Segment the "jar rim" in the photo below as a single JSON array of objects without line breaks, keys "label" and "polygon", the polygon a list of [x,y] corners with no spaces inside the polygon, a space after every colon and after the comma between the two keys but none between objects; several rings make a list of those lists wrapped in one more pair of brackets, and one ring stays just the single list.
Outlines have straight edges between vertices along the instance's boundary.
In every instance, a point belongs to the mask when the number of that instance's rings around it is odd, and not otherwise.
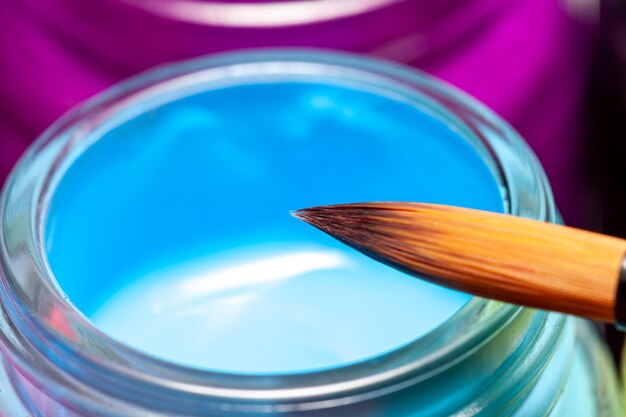
[{"label": "jar rim", "polygon": [[475,99],[431,76],[395,63],[343,53],[297,49],[275,49],[227,53],[189,61],[149,71],[116,86],[68,113],[41,136],[22,159],[7,181],[0,200],[1,237],[0,242],[0,278],[4,290],[0,295],[2,306],[13,325],[17,337],[2,337],[11,361],[21,368],[36,369],[32,356],[53,367],[42,379],[61,372],[83,382],[90,381],[95,389],[119,396],[145,394],[148,398],[156,392],[163,398],[178,398],[184,394],[191,400],[209,400],[218,407],[253,409],[271,404],[277,410],[288,410],[308,404],[350,399],[362,399],[379,395],[406,380],[424,378],[464,353],[484,343],[518,314],[521,308],[475,297],[440,326],[406,346],[367,360],[326,370],[299,373],[263,375],[238,374],[197,369],[168,362],[124,345],[101,332],[60,294],[46,259],[43,237],[47,205],[58,174],[66,163],[69,148],[88,145],[80,141],[119,111],[157,94],[197,87],[209,77],[219,81],[220,77],[246,76],[263,68],[270,73],[287,76],[289,71],[329,71],[327,76],[348,79],[363,75],[398,89],[409,95],[421,94],[439,100],[438,114],[482,143],[481,153],[502,189],[507,213],[553,222],[558,218],[547,179],[533,153],[512,128]]},{"label": "jar rim", "polygon": [[278,26],[285,27],[345,18],[355,15],[366,13],[401,2],[406,0],[359,0],[355,1],[335,0],[307,0],[285,1],[277,0],[257,3],[236,1],[236,2],[187,0],[174,2],[166,0],[154,1],[140,1],[120,0],[126,3],[147,12],[171,19],[190,23],[217,26],[245,28],[262,28]]}]

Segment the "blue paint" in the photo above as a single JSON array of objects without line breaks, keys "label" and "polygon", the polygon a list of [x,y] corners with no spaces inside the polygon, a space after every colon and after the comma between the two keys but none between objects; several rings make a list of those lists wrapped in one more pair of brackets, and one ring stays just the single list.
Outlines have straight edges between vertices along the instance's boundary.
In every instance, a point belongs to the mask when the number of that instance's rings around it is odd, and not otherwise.
[{"label": "blue paint", "polygon": [[54,194],[48,218],[47,243],[49,262],[59,284],[74,304],[102,330],[117,339],[162,358],[197,367],[244,373],[292,372],[332,367],[366,359],[409,343],[446,320],[468,300],[469,296],[430,285],[378,264],[289,216],[289,210],[315,205],[364,201],[426,201],[503,211],[497,184],[477,152],[443,121],[417,107],[383,95],[331,85],[295,83],[244,85],[209,91],[166,104],[111,129],[72,164]]}]

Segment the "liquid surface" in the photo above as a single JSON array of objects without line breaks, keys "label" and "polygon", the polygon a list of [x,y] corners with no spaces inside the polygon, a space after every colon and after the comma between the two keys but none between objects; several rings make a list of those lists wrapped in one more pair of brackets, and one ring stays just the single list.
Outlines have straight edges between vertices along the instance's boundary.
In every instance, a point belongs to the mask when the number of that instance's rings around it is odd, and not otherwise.
[{"label": "liquid surface", "polygon": [[48,216],[47,241],[49,262],[59,284],[71,301],[103,331],[120,341],[164,359],[201,368],[244,373],[280,373],[321,369],[361,361],[405,345],[441,324],[467,302],[469,296],[425,283],[372,261],[289,215],[289,210],[316,205],[365,201],[430,201],[502,212],[502,200],[493,177],[475,150],[450,127],[427,112],[391,98],[337,86],[295,83],[246,85],[206,92],[167,104],[112,129],[73,163],[55,191]]}]

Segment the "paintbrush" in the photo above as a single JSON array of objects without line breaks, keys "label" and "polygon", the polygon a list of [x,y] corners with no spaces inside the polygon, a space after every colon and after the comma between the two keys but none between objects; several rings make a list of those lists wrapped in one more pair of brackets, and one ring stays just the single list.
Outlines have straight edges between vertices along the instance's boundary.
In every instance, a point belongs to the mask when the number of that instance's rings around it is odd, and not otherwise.
[{"label": "paintbrush", "polygon": [[568,227],[502,214],[449,206],[415,203],[364,203],[315,207],[294,211],[294,216],[318,228],[370,257],[405,272],[444,286],[483,297],[526,306],[576,315],[592,319],[626,325],[626,240]]}]

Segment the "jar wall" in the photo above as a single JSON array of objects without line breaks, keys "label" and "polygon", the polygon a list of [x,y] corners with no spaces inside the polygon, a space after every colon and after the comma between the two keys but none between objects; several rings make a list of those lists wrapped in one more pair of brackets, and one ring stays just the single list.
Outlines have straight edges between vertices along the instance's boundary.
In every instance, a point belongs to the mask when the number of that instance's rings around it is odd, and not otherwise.
[{"label": "jar wall", "polygon": [[[563,387],[563,390],[549,417],[583,416],[620,416],[626,412],[614,363],[605,345],[601,340],[594,327],[591,323],[580,320],[575,320],[576,341],[568,377]],[[592,410],[590,415],[588,410]]]},{"label": "jar wall", "polygon": [[[470,411],[474,416],[557,417],[622,417],[624,411],[621,391],[613,365],[606,349],[589,323],[579,320],[569,319],[568,328],[553,358],[541,375],[519,399],[515,399],[508,404],[496,403],[486,405],[479,401],[462,410],[454,407],[455,399],[450,399],[440,403],[429,403],[424,386],[416,384],[373,400],[357,402],[346,406],[332,406],[326,409],[304,412],[272,412],[264,414],[248,413],[210,413],[197,415],[214,417],[253,416],[335,417],[342,416],[377,417],[437,417],[462,415]],[[64,406],[62,401],[53,400],[38,388],[16,370],[4,358],[0,372],[0,405],[6,417],[96,417],[96,414],[80,414]],[[153,411],[137,409],[132,414],[129,407],[122,416],[138,416]],[[479,386],[480,390],[492,390],[494,381],[486,385]]]}]

